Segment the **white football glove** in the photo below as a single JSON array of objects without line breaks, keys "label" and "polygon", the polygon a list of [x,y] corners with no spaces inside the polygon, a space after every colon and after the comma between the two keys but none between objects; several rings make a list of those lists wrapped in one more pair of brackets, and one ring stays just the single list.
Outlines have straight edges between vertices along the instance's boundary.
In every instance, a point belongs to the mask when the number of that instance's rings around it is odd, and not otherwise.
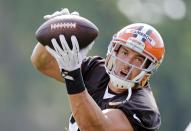
[{"label": "white football glove", "polygon": [[61,9],[61,11],[57,11],[50,15],[45,15],[43,18],[46,20],[48,20],[57,16],[66,15],[71,15],[69,14],[74,15],[78,15],[79,17],[79,13],[75,11],[71,13],[69,11],[67,8],[63,8],[65,9]]},{"label": "white football glove", "polygon": [[[93,42],[85,48],[81,49],[80,51],[79,46],[79,45],[77,40],[75,36],[73,36],[71,37],[72,47],[73,47],[71,50],[64,36],[65,35],[60,35],[59,38],[60,38],[60,42],[62,47],[60,47],[57,41],[53,38],[51,41],[53,46],[55,50],[51,49],[50,47],[46,46],[47,51],[55,58],[58,64],[60,69],[63,77],[67,76],[67,73],[71,71],[73,71],[81,67],[82,60],[84,59],[89,51],[92,47],[94,43],[95,42]],[[66,72],[62,72],[63,70]]]}]

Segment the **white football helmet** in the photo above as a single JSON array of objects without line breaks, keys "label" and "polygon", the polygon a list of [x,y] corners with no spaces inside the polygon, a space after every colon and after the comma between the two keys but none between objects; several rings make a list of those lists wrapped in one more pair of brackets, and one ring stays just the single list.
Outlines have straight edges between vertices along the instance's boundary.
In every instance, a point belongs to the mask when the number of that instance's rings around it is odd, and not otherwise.
[{"label": "white football helmet", "polygon": [[[106,70],[110,77],[110,79],[114,87],[122,89],[129,89],[129,94],[131,94],[131,88],[138,87],[143,87],[146,83],[148,80],[150,76],[160,65],[162,63],[165,52],[165,49],[164,44],[162,38],[158,32],[155,28],[147,24],[141,23],[136,23],[127,26],[123,28],[113,36],[113,38],[108,47],[107,55],[105,64]],[[130,63],[122,60],[116,56],[117,51],[118,51],[121,46],[124,46],[140,54],[144,57],[144,61],[140,67],[137,67],[137,66]],[[127,74],[126,73],[126,77],[122,77],[118,76],[115,72],[116,68],[116,61],[119,61],[125,64],[131,68]],[[132,79],[128,77],[134,69],[136,69],[140,70],[140,73]],[[129,97],[128,100],[131,96],[127,96]]]}]

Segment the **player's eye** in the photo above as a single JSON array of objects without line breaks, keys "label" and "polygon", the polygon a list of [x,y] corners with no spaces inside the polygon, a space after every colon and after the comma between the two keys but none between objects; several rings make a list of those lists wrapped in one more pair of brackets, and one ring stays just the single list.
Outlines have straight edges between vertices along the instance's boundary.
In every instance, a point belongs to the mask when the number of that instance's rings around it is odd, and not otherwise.
[{"label": "player's eye", "polygon": [[127,50],[123,50],[122,52],[123,56],[127,56],[128,55],[128,51]]},{"label": "player's eye", "polygon": [[135,59],[136,62],[140,64],[144,62],[144,58],[140,56],[137,56]]}]

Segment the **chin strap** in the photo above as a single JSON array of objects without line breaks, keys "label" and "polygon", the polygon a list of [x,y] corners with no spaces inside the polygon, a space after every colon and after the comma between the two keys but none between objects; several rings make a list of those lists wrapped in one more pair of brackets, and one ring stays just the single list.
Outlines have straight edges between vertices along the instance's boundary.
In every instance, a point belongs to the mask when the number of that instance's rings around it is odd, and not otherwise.
[{"label": "chin strap", "polygon": [[112,83],[114,87],[121,89],[127,89],[131,88],[135,86],[135,83],[134,83],[130,81],[121,80],[121,79],[111,74],[109,74],[111,82]]},{"label": "chin strap", "polygon": [[123,104],[129,100],[132,94],[132,87],[136,86],[135,85],[135,83],[127,81],[122,80],[118,78],[117,77],[112,75],[113,74],[109,74],[110,76],[111,83],[115,86],[114,87],[121,89],[128,89],[128,94],[127,98],[123,101],[117,102],[109,102],[109,105],[112,106],[116,106],[120,104]]},{"label": "chin strap", "polygon": [[132,88],[130,86],[128,89],[128,94],[127,98],[123,101],[117,102],[109,102],[109,105],[112,106],[116,106],[122,104],[123,104],[129,100],[132,94]]}]

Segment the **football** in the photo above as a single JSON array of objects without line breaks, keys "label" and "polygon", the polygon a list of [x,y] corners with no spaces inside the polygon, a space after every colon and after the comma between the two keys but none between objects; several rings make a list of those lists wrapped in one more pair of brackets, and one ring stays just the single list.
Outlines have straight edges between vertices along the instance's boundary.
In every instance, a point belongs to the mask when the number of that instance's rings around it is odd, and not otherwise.
[{"label": "football", "polygon": [[37,30],[35,34],[37,40],[43,45],[47,45],[53,49],[52,42],[51,44],[51,39],[54,38],[57,40],[58,44],[62,44],[60,42],[59,35],[62,34],[64,35],[69,46],[72,50],[71,36],[74,35],[75,35],[77,39],[79,44],[79,48],[82,49],[86,47],[92,42],[94,41],[98,34],[98,30],[97,26],[87,19],[77,15],[60,15],[62,16],[58,16],[44,22]]}]

